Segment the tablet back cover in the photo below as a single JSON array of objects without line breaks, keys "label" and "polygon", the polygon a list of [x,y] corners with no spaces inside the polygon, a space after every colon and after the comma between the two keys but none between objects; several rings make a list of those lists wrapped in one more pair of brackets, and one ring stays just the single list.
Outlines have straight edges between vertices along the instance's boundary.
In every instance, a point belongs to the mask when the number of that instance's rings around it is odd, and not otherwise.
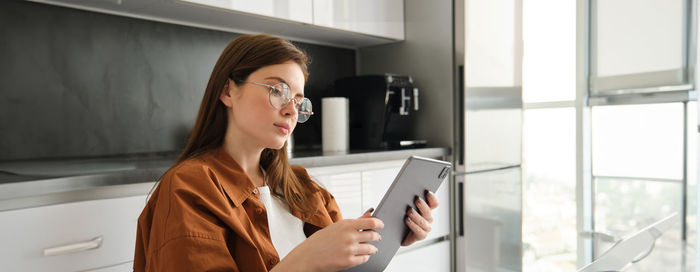
[{"label": "tablet back cover", "polygon": [[384,223],[384,229],[377,231],[383,239],[377,242],[369,242],[378,248],[377,254],[371,256],[368,262],[344,271],[352,272],[367,271],[383,271],[397,252],[403,240],[410,231],[404,221],[408,207],[412,207],[418,211],[414,204],[415,195],[424,198],[426,189],[435,192],[450,172],[451,164],[448,162],[414,156],[407,159],[399,173],[385,194],[372,216],[381,219]]}]

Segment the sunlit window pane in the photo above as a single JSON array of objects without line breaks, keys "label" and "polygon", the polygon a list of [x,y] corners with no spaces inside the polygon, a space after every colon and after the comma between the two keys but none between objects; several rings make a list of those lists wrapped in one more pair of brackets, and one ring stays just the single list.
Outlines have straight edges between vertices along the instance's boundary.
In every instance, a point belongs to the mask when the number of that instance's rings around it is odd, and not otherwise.
[{"label": "sunlit window pane", "polygon": [[682,180],[683,158],[683,105],[679,103],[665,104],[634,105],[616,106],[601,106],[592,108],[592,142],[593,172],[594,176],[618,176]]},{"label": "sunlit window pane", "polygon": [[575,112],[573,108],[554,108],[525,110],[523,130],[523,167],[524,171],[523,204],[523,219],[524,271],[576,271],[576,212],[575,189],[576,185],[575,166]]},{"label": "sunlit window pane", "polygon": [[[681,214],[682,186],[680,182],[632,180],[628,179],[606,179],[596,178],[595,183],[595,209],[594,213],[595,231],[611,235],[618,239],[631,235],[647,226],[676,212]],[[681,271],[682,249],[683,245],[681,241],[681,222],[680,217],[675,226],[665,232],[656,242],[655,247],[649,256],[630,267],[627,271]],[[595,254],[598,256],[613,245],[601,243],[596,248]]]},{"label": "sunlit window pane", "polygon": [[523,35],[524,43],[523,66],[523,102],[528,103],[535,102],[568,101],[575,99],[576,16],[575,6],[577,1],[547,0],[532,0],[523,2]]}]

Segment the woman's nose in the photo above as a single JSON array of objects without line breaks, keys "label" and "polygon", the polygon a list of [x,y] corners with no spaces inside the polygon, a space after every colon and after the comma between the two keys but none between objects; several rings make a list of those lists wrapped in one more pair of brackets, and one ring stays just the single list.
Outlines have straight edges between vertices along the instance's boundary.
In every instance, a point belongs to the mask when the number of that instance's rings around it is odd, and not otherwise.
[{"label": "woman's nose", "polygon": [[288,115],[295,116],[298,114],[298,110],[297,107],[296,102],[294,99],[290,99],[286,104],[282,106],[281,113],[286,116]]}]

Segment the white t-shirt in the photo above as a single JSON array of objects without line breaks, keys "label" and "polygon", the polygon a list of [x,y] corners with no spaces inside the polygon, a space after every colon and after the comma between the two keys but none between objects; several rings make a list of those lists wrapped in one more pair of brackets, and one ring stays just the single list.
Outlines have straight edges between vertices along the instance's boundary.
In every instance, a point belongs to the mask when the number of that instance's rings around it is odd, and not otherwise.
[{"label": "white t-shirt", "polygon": [[304,223],[303,221],[291,214],[289,207],[283,200],[276,196],[272,195],[268,186],[257,187],[260,194],[260,199],[267,211],[268,224],[271,238],[273,244],[278,253],[280,259],[284,258],[289,252],[306,239],[306,236],[303,229]]}]

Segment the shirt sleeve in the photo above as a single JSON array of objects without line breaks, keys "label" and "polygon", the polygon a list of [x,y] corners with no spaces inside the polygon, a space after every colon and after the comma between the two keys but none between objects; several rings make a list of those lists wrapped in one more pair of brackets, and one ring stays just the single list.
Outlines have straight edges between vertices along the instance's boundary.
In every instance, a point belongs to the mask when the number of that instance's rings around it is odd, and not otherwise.
[{"label": "shirt sleeve", "polygon": [[192,185],[203,177],[191,177],[176,175],[171,175],[169,180],[159,184],[163,187],[157,200],[150,229],[150,235],[159,237],[150,246],[146,255],[145,271],[239,271],[238,265],[232,256],[226,241],[227,230],[218,217],[222,211],[218,210],[220,198],[215,186],[208,187]]},{"label": "shirt sleeve", "polygon": [[326,204],[325,206],[327,211],[331,218],[334,223],[339,221],[343,219],[342,216],[341,212],[334,196],[324,189],[321,190],[325,191],[323,193],[326,199]]},{"label": "shirt sleeve", "polygon": [[306,181],[311,183],[313,187],[317,190],[316,193],[319,194],[325,208],[333,223],[342,220],[342,215],[336,200],[333,195],[324,188],[317,183],[311,178],[306,169],[300,166],[292,166],[293,170],[298,177]]}]

